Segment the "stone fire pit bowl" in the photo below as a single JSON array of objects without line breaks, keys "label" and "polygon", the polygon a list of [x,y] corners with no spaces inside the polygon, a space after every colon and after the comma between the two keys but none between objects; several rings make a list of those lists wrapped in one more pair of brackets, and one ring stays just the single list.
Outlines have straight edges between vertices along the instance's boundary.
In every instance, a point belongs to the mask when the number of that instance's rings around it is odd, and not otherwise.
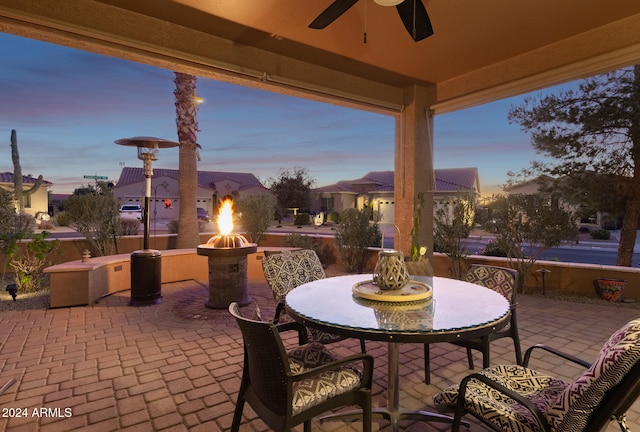
[{"label": "stone fire pit bowl", "polygon": [[213,236],[206,244],[197,246],[197,255],[208,256],[209,272],[209,298],[204,306],[215,309],[227,309],[230,303],[235,302],[242,306],[251,302],[247,290],[247,255],[257,252],[257,244],[248,242],[243,236],[235,234]]}]

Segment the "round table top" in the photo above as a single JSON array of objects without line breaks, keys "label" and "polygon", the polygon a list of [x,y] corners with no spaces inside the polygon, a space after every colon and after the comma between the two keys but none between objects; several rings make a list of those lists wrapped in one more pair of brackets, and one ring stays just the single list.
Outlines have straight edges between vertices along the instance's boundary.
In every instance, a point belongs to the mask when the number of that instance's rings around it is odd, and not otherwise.
[{"label": "round table top", "polygon": [[504,326],[508,321],[510,305],[505,297],[498,293],[482,286],[458,280],[438,277],[411,277],[427,284],[434,288],[431,301],[399,302],[382,302],[363,299],[352,294],[352,287],[357,283],[372,279],[371,274],[359,274],[320,279],[297,287],[286,296],[287,309],[292,317],[307,326],[345,336],[376,340],[400,342],[421,342],[426,343],[457,340],[485,335]]}]

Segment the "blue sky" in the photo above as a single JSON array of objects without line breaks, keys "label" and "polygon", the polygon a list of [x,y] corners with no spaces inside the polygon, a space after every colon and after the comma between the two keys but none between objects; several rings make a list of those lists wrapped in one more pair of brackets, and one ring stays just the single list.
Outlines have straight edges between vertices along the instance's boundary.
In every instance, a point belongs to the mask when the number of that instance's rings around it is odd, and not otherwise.
[{"label": "blue sky", "polygon": [[[23,174],[42,175],[54,184],[53,193],[70,193],[77,187],[90,182],[83,175],[100,175],[116,181],[122,166],[142,166],[134,149],[115,145],[113,140],[135,136],[153,136],[176,141],[173,71],[166,70],[0,33],[0,141],[7,144],[0,159],[0,172],[13,170],[9,145],[11,129],[16,129]],[[202,144],[200,170],[251,172],[264,182],[284,168],[305,167],[320,186],[363,176],[367,171],[393,170],[394,122],[392,117],[344,108],[200,78],[197,86],[198,95],[205,99],[198,112],[199,128],[198,142]],[[529,137],[507,121],[507,113],[511,105],[518,105],[521,96],[453,113],[436,116],[434,150],[436,168],[478,167],[483,195],[498,192],[508,173],[529,166],[529,161],[539,158],[531,146]],[[153,167],[178,168],[178,149],[161,150]]]}]

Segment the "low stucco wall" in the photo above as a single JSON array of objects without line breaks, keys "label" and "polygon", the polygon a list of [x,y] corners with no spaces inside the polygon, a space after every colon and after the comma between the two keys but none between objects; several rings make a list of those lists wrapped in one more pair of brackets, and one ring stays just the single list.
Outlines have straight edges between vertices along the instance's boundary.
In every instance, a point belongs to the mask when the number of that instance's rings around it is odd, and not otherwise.
[{"label": "low stucco wall", "polygon": [[[524,291],[533,289],[542,290],[542,274],[537,271],[543,268],[550,271],[544,275],[544,287],[547,292],[555,290],[569,292],[590,297],[597,297],[595,289],[594,280],[600,278],[606,278],[623,279],[628,281],[624,294],[625,299],[640,301],[640,269],[634,268],[601,265],[595,264],[567,263],[552,261],[542,261],[536,261],[525,281]],[[486,264],[507,267],[513,267],[506,258],[471,255],[464,260],[468,264]],[[449,260],[445,254],[434,254],[433,265],[435,275],[451,278],[451,273],[449,269]]]},{"label": "low stucco wall", "polygon": [[[58,307],[88,304],[105,294],[130,288],[130,253],[142,249],[142,236],[119,238],[118,245],[119,255],[91,258],[88,263],[81,263],[81,255],[86,246],[86,239],[65,239],[61,241],[64,263],[52,266],[45,270],[51,275],[51,307]],[[564,263],[553,261],[537,261],[525,282],[525,291],[532,289],[542,289],[542,275],[537,270],[544,268],[549,271],[544,278],[546,291],[560,290],[596,298],[594,280],[598,278],[609,278],[624,279],[628,281],[624,296],[628,300],[640,301],[640,269],[592,264]],[[196,249],[174,250],[175,235],[166,235],[150,238],[150,247],[162,250],[162,282],[196,279],[208,285],[208,269],[207,258],[196,254]],[[282,249],[280,245],[286,234],[266,234],[257,253],[248,256],[248,277],[250,281],[264,282],[261,264],[265,249]],[[508,267],[512,267],[506,258],[471,255],[466,260],[466,264],[481,263]],[[448,258],[443,254],[436,253],[433,257],[434,272],[437,276],[450,277]],[[341,264],[339,255],[335,249],[335,239],[330,236],[318,237],[337,265]],[[365,271],[372,271],[377,260],[378,248],[370,248]],[[201,234],[201,242],[205,244],[212,234]]]},{"label": "low stucco wall", "polygon": [[[50,307],[55,308],[86,305],[94,302],[104,295],[131,289],[131,254],[120,254],[103,257],[90,258],[85,263],[81,260],[71,261],[49,267],[44,271],[50,275]],[[209,284],[208,265],[208,257],[199,255],[195,248],[166,250],[161,252],[161,277],[162,283],[166,283],[185,280],[197,280],[205,286]],[[261,247],[256,252],[247,256],[247,278],[249,282],[265,282],[262,266],[265,251],[291,249],[287,248]]]}]

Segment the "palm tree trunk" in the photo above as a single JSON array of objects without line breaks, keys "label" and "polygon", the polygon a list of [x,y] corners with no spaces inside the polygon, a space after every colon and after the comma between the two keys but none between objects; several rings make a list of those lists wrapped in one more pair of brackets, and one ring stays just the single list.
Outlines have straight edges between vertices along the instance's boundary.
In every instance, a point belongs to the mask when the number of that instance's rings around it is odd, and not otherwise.
[{"label": "palm tree trunk", "polygon": [[179,172],[178,176],[179,188],[179,215],[176,248],[195,248],[199,243],[199,236],[196,195],[198,183],[197,167],[198,153],[197,135],[198,129],[197,115],[198,105],[196,93],[196,76],[176,72],[174,82],[176,86],[174,93],[175,97],[177,133],[179,144]]}]

